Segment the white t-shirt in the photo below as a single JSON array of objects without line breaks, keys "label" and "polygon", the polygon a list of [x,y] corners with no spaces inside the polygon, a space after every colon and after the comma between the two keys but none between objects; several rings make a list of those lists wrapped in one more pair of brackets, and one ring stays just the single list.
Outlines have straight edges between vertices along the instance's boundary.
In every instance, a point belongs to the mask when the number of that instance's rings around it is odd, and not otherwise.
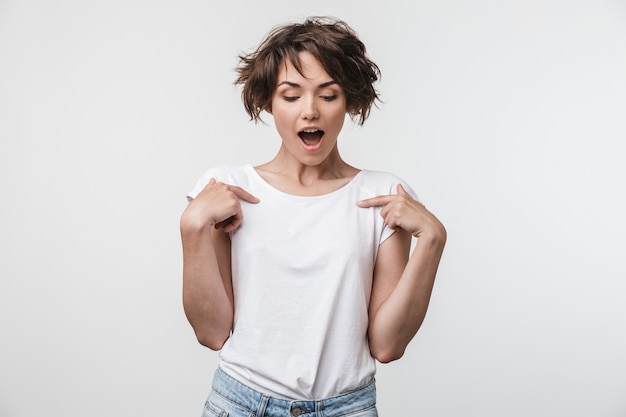
[{"label": "white t-shirt", "polygon": [[325,398],[358,388],[370,382],[375,373],[375,362],[370,353],[367,339],[368,311],[375,262],[379,245],[394,232],[385,225],[380,213],[381,208],[359,208],[356,201],[380,195],[395,194],[398,182],[415,197],[408,185],[392,174],[365,170],[359,172],[348,184],[333,192],[318,196],[296,196],[285,193],[271,186],[250,165],[238,166],[223,165],[207,171],[188,194],[189,199],[194,198],[211,179],[241,187],[260,199],[258,205],[242,202],[243,220],[241,226],[231,233],[232,273],[235,309],[233,331],[220,353],[220,367],[229,375],[256,390],[275,397],[294,400]]}]

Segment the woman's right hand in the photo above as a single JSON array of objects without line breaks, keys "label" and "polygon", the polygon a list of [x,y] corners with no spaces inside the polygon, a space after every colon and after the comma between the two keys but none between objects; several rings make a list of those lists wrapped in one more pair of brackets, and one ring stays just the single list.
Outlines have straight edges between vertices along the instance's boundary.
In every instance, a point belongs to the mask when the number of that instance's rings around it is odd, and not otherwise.
[{"label": "woman's right hand", "polygon": [[212,177],[209,182],[203,189],[189,204],[183,213],[182,222],[199,228],[204,228],[207,226],[213,226],[217,229],[221,229],[225,233],[231,232],[239,227],[243,219],[240,200],[255,204],[261,201],[243,189],[237,186],[225,184],[217,181]]},{"label": "woman's right hand", "polygon": [[234,310],[230,258],[230,240],[227,233],[240,227],[242,220],[242,201],[250,203],[259,203],[258,199],[239,187],[218,182],[213,177],[202,190],[188,205],[182,214],[180,223],[183,252],[183,303],[186,315],[193,328],[200,343],[214,350],[220,350],[232,331]]}]

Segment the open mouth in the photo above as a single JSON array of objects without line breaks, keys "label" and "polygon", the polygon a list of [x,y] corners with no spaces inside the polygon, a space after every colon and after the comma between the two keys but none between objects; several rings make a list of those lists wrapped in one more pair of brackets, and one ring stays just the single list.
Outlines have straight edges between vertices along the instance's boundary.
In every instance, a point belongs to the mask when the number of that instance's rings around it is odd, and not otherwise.
[{"label": "open mouth", "polygon": [[324,131],[317,129],[306,129],[299,132],[298,135],[304,143],[305,145],[310,146],[314,146],[319,143],[324,134]]}]

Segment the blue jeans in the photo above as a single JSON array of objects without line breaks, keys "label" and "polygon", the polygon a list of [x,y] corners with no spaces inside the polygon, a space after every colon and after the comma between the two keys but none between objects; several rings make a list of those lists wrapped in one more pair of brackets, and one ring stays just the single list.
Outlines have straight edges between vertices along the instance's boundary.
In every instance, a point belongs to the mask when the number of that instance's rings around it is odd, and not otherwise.
[{"label": "blue jeans", "polygon": [[256,391],[232,378],[218,368],[214,375],[213,388],[206,402],[202,417],[349,417],[377,417],[375,380],[359,389],[325,399],[296,401],[274,398]]}]

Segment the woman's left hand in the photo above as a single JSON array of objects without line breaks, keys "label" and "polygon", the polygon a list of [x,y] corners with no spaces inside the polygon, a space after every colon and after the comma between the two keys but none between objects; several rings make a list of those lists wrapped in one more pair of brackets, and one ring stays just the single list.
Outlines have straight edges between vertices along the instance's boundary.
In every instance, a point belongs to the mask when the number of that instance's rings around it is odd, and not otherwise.
[{"label": "woman's left hand", "polygon": [[426,209],[424,205],[412,198],[399,183],[397,186],[397,194],[386,195],[382,195],[359,201],[357,205],[363,208],[383,206],[381,215],[388,227],[396,229],[400,228],[410,233],[414,236],[418,238],[426,234],[430,235],[432,234],[445,236],[445,229],[441,222],[431,213]]}]

